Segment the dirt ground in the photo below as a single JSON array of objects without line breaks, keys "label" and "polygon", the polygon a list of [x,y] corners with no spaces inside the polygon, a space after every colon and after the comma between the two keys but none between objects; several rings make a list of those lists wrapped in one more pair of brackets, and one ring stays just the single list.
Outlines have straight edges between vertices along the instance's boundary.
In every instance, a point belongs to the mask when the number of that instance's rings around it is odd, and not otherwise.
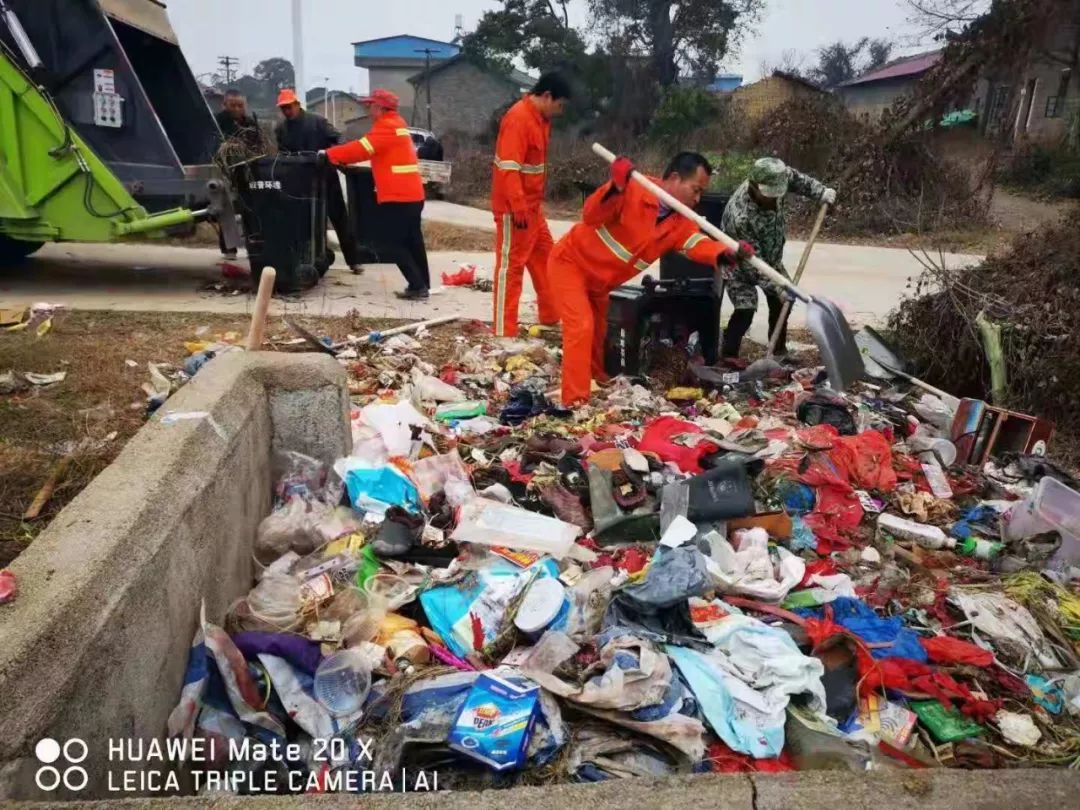
[{"label": "dirt ground", "polygon": [[[493,237],[490,231],[425,220],[422,225],[427,251],[484,251],[493,249]],[[219,245],[216,227],[208,223],[201,223],[196,226],[194,233],[189,236],[172,236],[161,238],[144,237],[130,240],[156,244],[166,244],[184,247],[213,247]]]},{"label": "dirt ground", "polygon": [[[0,568],[9,563],[90,480],[116,457],[128,439],[146,422],[146,395],[140,387],[150,381],[148,362],[180,368],[187,354],[184,341],[218,339],[230,332],[240,341],[248,329],[247,317],[201,313],[79,312],[57,314],[52,330],[39,338],[32,334],[0,332],[0,371],[49,373],[67,371],[64,381],[14,394],[0,394]],[[300,319],[300,323],[313,334],[339,339],[392,325],[397,321],[349,317]],[[66,474],[36,520],[26,522],[21,518],[61,457],[72,455]],[[448,357],[460,329],[445,327],[434,330],[424,352],[438,362]],[[283,343],[297,337],[279,320],[271,321],[268,336],[279,350],[300,351],[304,348]]]}]

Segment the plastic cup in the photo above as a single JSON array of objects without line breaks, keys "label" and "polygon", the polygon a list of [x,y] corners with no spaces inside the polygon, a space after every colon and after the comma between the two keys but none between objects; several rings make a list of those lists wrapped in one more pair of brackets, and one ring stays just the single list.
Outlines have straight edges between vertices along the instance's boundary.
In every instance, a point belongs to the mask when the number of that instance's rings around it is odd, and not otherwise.
[{"label": "plastic cup", "polygon": [[379,572],[370,577],[365,583],[364,590],[371,599],[373,604],[384,604],[387,611],[394,611],[410,601],[414,592],[414,586],[400,576],[386,572]]},{"label": "plastic cup", "polygon": [[317,701],[330,712],[338,717],[352,715],[360,711],[371,688],[371,668],[366,658],[358,650],[346,649],[325,658],[320,664],[314,676],[314,695]]}]

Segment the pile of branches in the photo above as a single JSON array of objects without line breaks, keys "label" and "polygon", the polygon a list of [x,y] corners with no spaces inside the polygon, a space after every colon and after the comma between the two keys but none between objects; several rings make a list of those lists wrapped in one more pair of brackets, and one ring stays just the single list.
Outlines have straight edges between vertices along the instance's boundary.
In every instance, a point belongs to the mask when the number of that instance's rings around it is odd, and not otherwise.
[{"label": "pile of branches", "polygon": [[[797,168],[839,189],[840,198],[836,216],[829,218],[829,230],[835,234],[886,234],[937,231],[980,222],[985,216],[985,205],[972,194],[965,171],[936,157],[931,145],[932,133],[924,129],[907,130],[889,138],[883,138],[883,127],[870,125],[852,116],[838,101],[828,97],[792,99],[761,119],[751,141],[759,154],[775,154]],[[795,222],[813,214],[814,203],[802,203],[792,211]]]},{"label": "pile of branches", "polygon": [[[1003,406],[1053,420],[1065,435],[1080,437],[1080,329],[1080,212],[1074,211],[1057,223],[1017,237],[1008,250],[972,267],[953,270],[923,254],[925,272],[913,285],[912,292],[890,316],[889,326],[894,340],[912,362],[920,376],[955,395],[990,399],[990,368],[976,321],[979,314],[999,325],[1008,381]],[[1070,460],[1079,460],[1074,450]]]}]

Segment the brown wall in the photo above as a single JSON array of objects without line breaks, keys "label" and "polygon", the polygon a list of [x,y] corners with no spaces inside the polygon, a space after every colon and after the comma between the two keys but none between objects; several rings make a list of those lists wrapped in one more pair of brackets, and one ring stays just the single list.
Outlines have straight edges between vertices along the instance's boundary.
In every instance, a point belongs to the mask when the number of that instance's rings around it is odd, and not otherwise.
[{"label": "brown wall", "polygon": [[739,105],[744,116],[751,120],[756,120],[785,103],[798,98],[822,95],[822,91],[815,90],[802,84],[777,76],[770,76],[752,84],[737,88],[732,94],[733,103]]}]

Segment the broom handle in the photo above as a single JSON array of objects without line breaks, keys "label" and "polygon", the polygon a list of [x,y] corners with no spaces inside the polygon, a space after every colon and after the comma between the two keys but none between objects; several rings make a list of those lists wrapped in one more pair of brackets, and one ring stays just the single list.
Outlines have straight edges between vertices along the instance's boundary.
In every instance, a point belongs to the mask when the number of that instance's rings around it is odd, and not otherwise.
[{"label": "broom handle", "polygon": [[[793,280],[793,284],[798,284],[807,265],[809,257],[822,227],[829,206],[823,202],[820,207],[807,243],[803,252]],[[784,303],[768,346],[766,357],[773,357],[781,334],[786,324],[792,305],[791,301],[787,299]]]},{"label": "broom handle", "polygon": [[[658,198],[666,205],[693,222],[708,235],[734,251],[738,250],[738,243],[707,220],[654,183],[646,176],[636,170],[631,173],[631,179],[636,182]],[[766,263],[757,256],[753,256],[749,261],[752,267],[772,282],[787,289],[806,304],[813,300],[788,279]],[[593,152],[610,164],[616,159],[616,155],[597,142],[592,145]]]}]

